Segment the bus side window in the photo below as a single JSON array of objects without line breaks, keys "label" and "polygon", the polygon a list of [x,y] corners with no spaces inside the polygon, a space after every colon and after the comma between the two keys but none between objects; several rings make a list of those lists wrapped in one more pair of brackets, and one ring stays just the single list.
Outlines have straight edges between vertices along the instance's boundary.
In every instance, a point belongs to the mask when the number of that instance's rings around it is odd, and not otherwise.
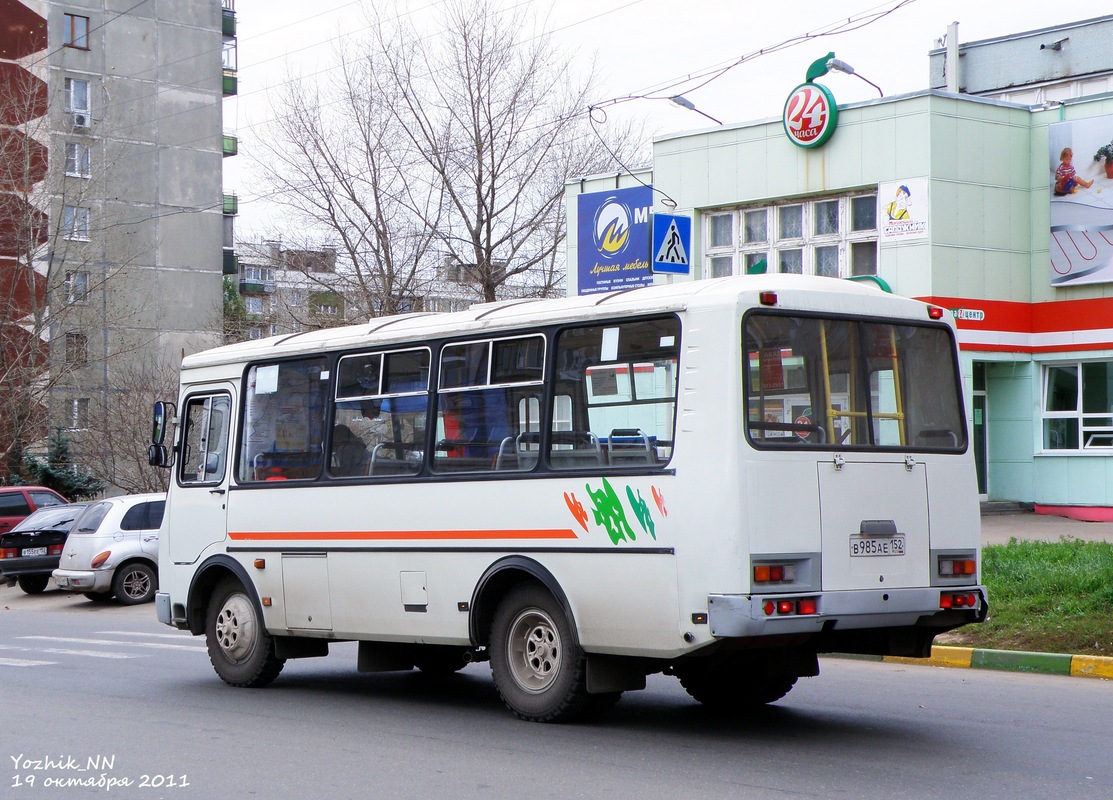
[{"label": "bus side window", "polygon": [[631,321],[566,330],[558,335],[555,357],[557,374],[549,462],[552,469],[579,469],[601,467],[629,468],[661,465],[671,459],[678,380],[680,325],[675,316]]}]

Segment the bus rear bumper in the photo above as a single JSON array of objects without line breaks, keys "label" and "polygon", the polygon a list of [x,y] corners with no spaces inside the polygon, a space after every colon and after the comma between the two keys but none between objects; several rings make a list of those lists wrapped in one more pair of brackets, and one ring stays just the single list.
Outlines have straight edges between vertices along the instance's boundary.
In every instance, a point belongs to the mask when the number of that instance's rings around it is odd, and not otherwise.
[{"label": "bus rear bumper", "polygon": [[[988,608],[986,591],[982,585],[942,589],[938,587],[827,592],[808,594],[733,595],[713,594],[708,597],[708,620],[712,635],[719,638],[758,637],[861,629],[921,627],[943,631],[969,622],[984,621]],[[961,607],[954,606],[953,598],[960,595],[964,598]],[[944,595],[951,598],[951,605],[945,605]]]}]

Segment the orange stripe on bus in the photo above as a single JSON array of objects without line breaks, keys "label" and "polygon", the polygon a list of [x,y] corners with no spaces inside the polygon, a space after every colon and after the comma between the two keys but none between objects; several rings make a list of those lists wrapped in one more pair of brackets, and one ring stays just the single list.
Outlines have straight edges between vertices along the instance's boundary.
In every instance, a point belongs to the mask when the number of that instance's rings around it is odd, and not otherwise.
[{"label": "orange stripe on bus", "polygon": [[377,541],[398,540],[450,540],[577,539],[576,533],[570,529],[528,529],[524,530],[435,530],[413,531],[336,531],[332,532],[312,531],[243,531],[229,532],[229,538],[238,541],[280,541],[309,539],[350,541],[355,540]]}]

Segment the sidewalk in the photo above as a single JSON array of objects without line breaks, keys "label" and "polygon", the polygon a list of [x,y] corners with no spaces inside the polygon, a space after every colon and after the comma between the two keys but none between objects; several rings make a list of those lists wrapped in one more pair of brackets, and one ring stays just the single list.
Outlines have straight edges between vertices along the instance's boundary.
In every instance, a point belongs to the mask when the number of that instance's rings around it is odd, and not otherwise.
[{"label": "sidewalk", "polygon": [[982,545],[1005,544],[1013,537],[1018,539],[1055,542],[1064,537],[1113,543],[1113,522],[1085,522],[1047,514],[1036,514],[1029,510],[1017,510],[995,511],[993,504],[984,504],[981,520],[982,532]]}]

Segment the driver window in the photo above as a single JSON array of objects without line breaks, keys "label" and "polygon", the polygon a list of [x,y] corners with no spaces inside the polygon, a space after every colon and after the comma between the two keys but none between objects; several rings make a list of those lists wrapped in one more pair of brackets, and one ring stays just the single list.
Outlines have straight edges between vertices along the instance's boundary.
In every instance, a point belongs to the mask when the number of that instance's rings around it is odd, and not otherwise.
[{"label": "driver window", "polygon": [[183,418],[182,452],[179,461],[179,480],[181,484],[220,483],[224,478],[227,463],[230,399],[226,394],[191,397],[187,402]]}]

